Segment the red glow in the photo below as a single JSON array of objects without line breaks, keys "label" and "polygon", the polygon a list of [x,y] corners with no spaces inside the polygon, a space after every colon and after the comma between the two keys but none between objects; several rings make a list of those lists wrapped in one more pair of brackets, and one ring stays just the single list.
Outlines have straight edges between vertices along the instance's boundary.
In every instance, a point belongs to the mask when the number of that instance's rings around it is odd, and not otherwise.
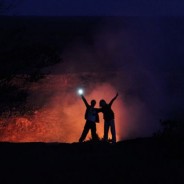
[{"label": "red glow", "polygon": [[[47,102],[42,108],[35,112],[35,114],[31,116],[29,115],[22,117],[12,117],[8,119],[1,119],[0,124],[2,125],[0,128],[1,134],[0,139],[1,141],[20,142],[66,142],[70,143],[73,142],[77,142],[82,132],[84,126],[85,120],[84,121],[85,106],[80,98],[81,97],[76,94],[76,90],[73,88],[70,89],[71,85],[78,82],[78,79],[73,80],[69,77],[66,82],[66,76],[53,76],[48,78],[50,82],[43,81],[39,84],[35,85],[30,88],[31,91],[35,91],[38,93],[31,93],[30,98],[30,103],[38,103],[39,99],[41,101],[46,100]],[[93,86],[93,90],[90,92],[86,92],[86,99],[90,102],[91,99],[96,99],[97,103],[96,107],[100,106],[99,105],[99,100],[102,98],[109,102],[116,93],[116,89],[114,89],[110,84],[102,83]],[[117,140],[119,140],[122,133],[121,128],[124,121],[122,117],[123,117],[123,107],[121,101],[121,95],[114,103],[112,107],[115,113],[115,119],[117,135]],[[100,123],[97,124],[97,132],[100,138],[104,137],[103,136],[103,121],[102,114],[100,114]],[[48,99],[45,98],[44,93],[49,91],[52,90],[53,92],[52,96]],[[91,137],[90,132],[86,140]],[[109,139],[111,136],[109,131],[109,133]]]}]

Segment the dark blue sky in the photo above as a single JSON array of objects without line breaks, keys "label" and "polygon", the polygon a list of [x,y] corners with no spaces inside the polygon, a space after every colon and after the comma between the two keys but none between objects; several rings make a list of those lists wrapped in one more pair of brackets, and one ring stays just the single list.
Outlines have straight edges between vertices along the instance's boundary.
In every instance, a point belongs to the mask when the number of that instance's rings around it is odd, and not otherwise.
[{"label": "dark blue sky", "polygon": [[179,16],[184,15],[184,1],[180,0],[18,0],[21,2],[13,10],[9,11],[8,15],[19,15],[54,16],[89,16],[93,15],[104,16],[119,16],[123,15],[128,16],[158,16],[162,15],[167,16]]}]

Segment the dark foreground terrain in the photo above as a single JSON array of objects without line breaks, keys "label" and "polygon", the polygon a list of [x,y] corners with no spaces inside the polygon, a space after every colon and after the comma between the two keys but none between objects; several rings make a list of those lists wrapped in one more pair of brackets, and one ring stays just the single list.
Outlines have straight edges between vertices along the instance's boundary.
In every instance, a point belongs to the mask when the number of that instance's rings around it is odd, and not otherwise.
[{"label": "dark foreground terrain", "polygon": [[109,144],[105,144],[101,142],[97,143],[86,142],[81,144],[77,143],[70,144],[60,143],[0,143],[0,164],[1,170],[0,179],[0,183],[48,183],[113,183],[127,184],[131,183],[164,184],[171,184],[184,183],[184,143],[183,139],[165,139],[145,138],[119,142],[115,145]]}]

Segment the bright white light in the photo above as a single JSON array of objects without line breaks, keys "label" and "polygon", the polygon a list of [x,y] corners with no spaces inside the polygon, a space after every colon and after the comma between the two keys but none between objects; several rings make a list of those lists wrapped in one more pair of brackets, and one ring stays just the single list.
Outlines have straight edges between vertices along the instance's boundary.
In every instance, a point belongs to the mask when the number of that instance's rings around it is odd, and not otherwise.
[{"label": "bright white light", "polygon": [[80,95],[84,94],[84,90],[80,88],[79,90],[78,88],[78,94]]}]

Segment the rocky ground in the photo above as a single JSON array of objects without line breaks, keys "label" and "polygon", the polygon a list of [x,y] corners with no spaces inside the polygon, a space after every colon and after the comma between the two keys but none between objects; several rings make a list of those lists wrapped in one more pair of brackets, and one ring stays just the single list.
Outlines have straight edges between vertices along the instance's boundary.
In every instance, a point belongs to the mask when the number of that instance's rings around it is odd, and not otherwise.
[{"label": "rocky ground", "polygon": [[96,143],[89,142],[83,143],[74,143],[70,144],[64,143],[0,143],[0,148],[1,178],[2,183],[83,183],[119,183],[123,184],[136,183],[152,183],[167,184],[173,183],[175,184],[184,182],[184,178],[183,174],[184,168],[184,143],[183,139],[167,139],[145,138],[138,139],[119,142],[114,145],[100,142]]}]

